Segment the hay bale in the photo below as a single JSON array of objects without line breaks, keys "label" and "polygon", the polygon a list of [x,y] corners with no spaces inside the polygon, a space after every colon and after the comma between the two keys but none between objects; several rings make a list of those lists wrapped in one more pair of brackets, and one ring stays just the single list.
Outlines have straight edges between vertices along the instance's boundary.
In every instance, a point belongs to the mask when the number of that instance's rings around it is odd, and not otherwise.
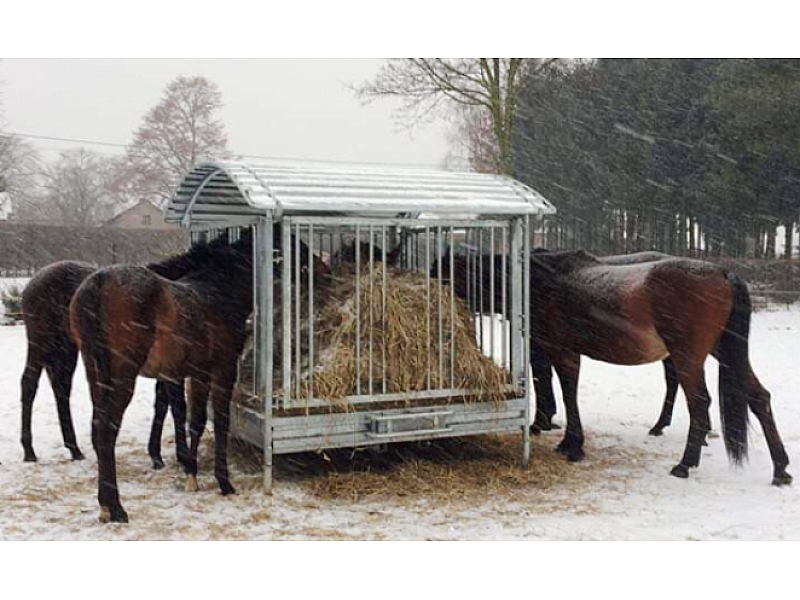
[{"label": "hay bale", "polygon": [[[384,303],[384,266],[380,264],[356,274],[353,265],[343,263],[333,272],[330,288],[319,294],[315,291],[315,343],[317,350],[313,372],[309,373],[307,358],[308,302],[301,299],[301,344],[302,363],[299,384],[301,398],[323,398],[335,403],[350,395],[382,392],[385,377],[387,393],[417,392],[429,389],[451,388],[477,390],[482,399],[498,400],[504,397],[504,387],[510,380],[508,371],[483,355],[477,345],[473,314],[459,298],[453,298],[454,313],[451,320],[451,288],[432,279],[426,290],[426,276],[418,272],[388,267]],[[282,351],[282,322],[280,307],[276,305],[275,324],[274,372],[277,392],[279,388]],[[252,382],[252,347],[250,343],[240,366],[240,396],[247,396]],[[297,390],[296,368],[293,364],[292,390]],[[444,359],[441,377],[439,370],[440,350]],[[357,356],[357,339],[361,350]]]}]

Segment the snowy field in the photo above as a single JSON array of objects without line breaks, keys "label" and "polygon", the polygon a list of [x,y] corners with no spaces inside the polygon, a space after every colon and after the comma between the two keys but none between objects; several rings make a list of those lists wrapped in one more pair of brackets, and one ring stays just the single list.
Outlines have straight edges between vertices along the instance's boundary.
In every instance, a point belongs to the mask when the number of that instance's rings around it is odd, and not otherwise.
[{"label": "snowy field", "polygon": [[[206,434],[202,451],[201,492],[184,492],[184,476],[174,465],[173,435],[165,433],[164,454],[168,467],[153,473],[145,449],[152,411],[154,382],[141,380],[124,422],[117,451],[122,500],[132,520],[128,525],[101,525],[97,522],[96,465],[89,439],[90,401],[81,366],[76,379],[72,405],[81,447],[89,458],[79,463],[70,462],[62,444],[52,393],[43,379],[34,410],[34,440],[40,463],[23,464],[19,436],[19,380],[25,357],[25,333],[22,326],[0,328],[0,539],[519,539],[800,539],[800,483],[781,490],[770,485],[772,469],[761,430],[752,429],[750,461],[741,470],[728,465],[721,438],[711,439],[698,469],[685,481],[667,475],[682,453],[688,426],[686,406],[680,397],[673,424],[660,439],[646,435],[660,409],[664,388],[662,366],[618,367],[585,360],[580,383],[581,408],[587,439],[587,460],[569,467],[584,484],[520,489],[494,497],[479,490],[465,498],[443,501],[422,495],[367,501],[326,500],[315,495],[306,481],[278,480],[272,498],[261,495],[258,475],[232,460],[232,476],[239,493],[233,497],[221,497],[211,474],[212,436]],[[756,372],[773,395],[773,410],[793,464],[788,471],[800,477],[800,369],[798,365],[800,309],[755,313],[752,331],[752,359]],[[532,461],[551,459],[560,431],[534,438]],[[707,369],[714,404],[711,419],[718,431],[716,396],[716,362],[710,359]]]}]

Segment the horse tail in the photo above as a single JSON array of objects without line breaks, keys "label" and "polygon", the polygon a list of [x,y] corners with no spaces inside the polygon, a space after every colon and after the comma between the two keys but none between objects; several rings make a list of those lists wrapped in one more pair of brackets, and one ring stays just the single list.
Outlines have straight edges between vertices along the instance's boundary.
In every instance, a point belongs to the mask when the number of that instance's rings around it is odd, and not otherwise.
[{"label": "horse tail", "polygon": [[749,292],[745,283],[736,274],[728,272],[727,278],[733,294],[733,305],[726,326],[718,343],[720,411],[725,447],[730,460],[738,465],[747,457],[748,437],[748,403],[747,374],[750,370],[749,361],[749,333],[752,308]]},{"label": "horse tail", "polygon": [[96,383],[99,394],[98,404],[95,408],[101,411],[108,405],[107,396],[111,386],[111,360],[106,331],[103,326],[104,321],[101,314],[103,306],[102,299],[102,291],[106,278],[105,273],[101,270],[88,278],[77,292],[77,322],[81,348],[84,360],[91,362],[97,379]]}]

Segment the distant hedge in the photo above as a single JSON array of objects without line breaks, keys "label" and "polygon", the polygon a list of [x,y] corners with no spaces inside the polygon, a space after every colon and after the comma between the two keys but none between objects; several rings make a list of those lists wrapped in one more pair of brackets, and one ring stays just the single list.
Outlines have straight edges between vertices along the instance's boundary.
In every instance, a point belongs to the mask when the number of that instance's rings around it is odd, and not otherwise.
[{"label": "distant hedge", "polygon": [[33,225],[0,222],[0,273],[11,273],[23,271],[34,271],[53,262],[69,259],[83,261],[101,266],[117,263],[147,263],[183,251],[187,247],[188,235],[184,230],[129,230],[106,227],[88,228],[67,226]]}]

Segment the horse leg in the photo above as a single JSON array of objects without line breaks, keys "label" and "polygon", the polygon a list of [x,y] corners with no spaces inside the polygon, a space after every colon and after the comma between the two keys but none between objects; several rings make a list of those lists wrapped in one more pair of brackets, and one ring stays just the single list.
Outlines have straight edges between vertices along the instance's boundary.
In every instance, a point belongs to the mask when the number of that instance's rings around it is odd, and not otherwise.
[{"label": "horse leg", "polygon": [[117,482],[115,446],[124,413],[132,397],[135,384],[135,376],[129,376],[112,378],[113,388],[104,395],[109,401],[107,405],[100,405],[95,407],[98,419],[97,429],[98,461],[99,478],[98,483],[98,499],[100,507],[100,521],[104,523],[112,522],[121,523],[128,523],[128,516],[120,501]]},{"label": "horse leg", "polygon": [[22,425],[21,430],[21,442],[24,449],[24,462],[36,462],[37,458],[33,449],[32,436],[32,410],[40,376],[44,365],[44,358],[35,350],[29,346],[27,359],[21,382]]},{"label": "horse leg", "polygon": [[165,382],[158,380],[155,386],[154,418],[153,418],[148,446],[148,453],[151,459],[152,469],[159,470],[165,466],[161,454],[161,440],[165,418],[169,408],[169,400]]},{"label": "horse leg", "polygon": [[668,357],[663,362],[664,371],[667,388],[665,397],[661,413],[656,423],[649,431],[649,435],[656,436],[661,436],[663,433],[663,429],[671,425],[671,421],[676,397],[679,385],[677,374],[672,360]]},{"label": "horse leg", "polygon": [[172,414],[174,425],[175,434],[176,456],[177,461],[187,470],[189,462],[189,454],[186,434],[187,406],[185,396],[185,390],[184,381],[178,383],[169,383],[169,404]]},{"label": "horse leg", "polygon": [[189,454],[186,469],[187,477],[187,491],[197,491],[198,457],[199,445],[207,420],[208,382],[196,379],[192,379],[189,386],[190,424],[189,430],[190,438]]},{"label": "horse leg", "polygon": [[559,428],[552,423],[552,419],[556,412],[556,405],[552,382],[552,366],[546,357],[542,348],[531,341],[530,347],[531,361],[536,399],[536,412],[534,422],[531,427],[531,433],[537,435],[542,431],[547,431]]},{"label": "horse leg", "polygon": [[771,408],[771,395],[753,375],[751,381],[751,391],[748,397],[748,405],[759,421],[767,441],[774,469],[772,484],[778,486],[791,484],[793,478],[786,470],[789,460],[777,428]]},{"label": "horse leg", "polygon": [[70,400],[73,376],[77,365],[78,349],[71,343],[68,347],[62,347],[55,360],[51,359],[46,366],[47,373],[56,398],[59,421],[65,446],[70,451],[72,460],[82,460],[84,456],[78,446],[70,409]]},{"label": "horse leg", "polygon": [[704,358],[691,359],[680,355],[674,355],[674,361],[678,378],[686,396],[690,417],[690,426],[685,451],[680,463],[671,470],[672,475],[681,478],[688,478],[690,469],[699,466],[702,449],[710,425],[709,416],[710,396],[705,383]]},{"label": "horse leg", "polygon": [[580,417],[577,398],[578,384],[580,368],[580,354],[566,353],[552,361],[560,381],[567,420],[567,424],[564,437],[556,450],[565,455],[570,462],[577,462],[585,458],[583,449],[584,437]]},{"label": "horse leg", "polygon": [[212,384],[211,399],[213,404],[214,414],[215,460],[215,476],[218,482],[222,495],[235,494],[235,489],[230,481],[227,460],[227,454],[230,402],[233,386],[233,380]]}]

